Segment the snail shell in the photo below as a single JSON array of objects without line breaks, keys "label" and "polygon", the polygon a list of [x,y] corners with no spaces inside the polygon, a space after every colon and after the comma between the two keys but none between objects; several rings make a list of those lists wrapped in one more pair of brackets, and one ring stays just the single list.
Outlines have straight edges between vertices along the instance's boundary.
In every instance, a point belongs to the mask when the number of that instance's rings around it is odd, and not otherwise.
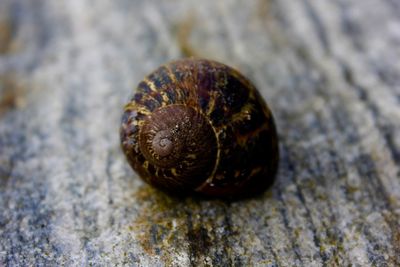
[{"label": "snail shell", "polygon": [[222,197],[245,196],[260,192],[272,183],[277,169],[279,155],[276,129],[271,112],[253,85],[237,71],[223,64],[214,61],[199,59],[183,59],[161,66],[139,83],[136,93],[124,109],[120,134],[122,148],[132,168],[148,183],[164,190],[178,192],[197,192],[204,195]]}]

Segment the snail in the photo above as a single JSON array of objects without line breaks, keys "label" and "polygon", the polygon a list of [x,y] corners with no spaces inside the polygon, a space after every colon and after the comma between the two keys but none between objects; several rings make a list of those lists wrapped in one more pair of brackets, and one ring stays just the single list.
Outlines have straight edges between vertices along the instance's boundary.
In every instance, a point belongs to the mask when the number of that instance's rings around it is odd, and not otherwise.
[{"label": "snail", "polygon": [[120,130],[121,145],[128,162],[144,181],[160,189],[178,193],[193,193],[215,197],[225,197],[248,196],[261,192],[273,182],[278,164],[279,154],[277,133],[272,113],[263,99],[252,83],[236,70],[216,61],[189,58],[178,60],[159,67],[140,82],[132,99],[125,105]]}]

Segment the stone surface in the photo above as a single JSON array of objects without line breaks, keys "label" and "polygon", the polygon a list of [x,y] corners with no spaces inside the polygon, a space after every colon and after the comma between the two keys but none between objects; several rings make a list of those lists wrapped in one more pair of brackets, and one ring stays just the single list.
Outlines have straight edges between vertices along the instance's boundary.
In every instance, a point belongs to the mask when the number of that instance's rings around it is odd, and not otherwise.
[{"label": "stone surface", "polygon": [[[400,4],[397,0],[297,1],[286,0],[212,1],[115,1],[97,0],[45,1],[1,0],[0,9],[0,266],[79,265],[190,266],[400,266]],[[171,197],[152,189],[137,178],[126,162],[119,146],[118,128],[123,106],[142,77],[164,62],[186,56],[207,57],[237,67],[255,83],[275,114],[281,142],[281,162],[276,184],[261,196],[234,202]]]}]

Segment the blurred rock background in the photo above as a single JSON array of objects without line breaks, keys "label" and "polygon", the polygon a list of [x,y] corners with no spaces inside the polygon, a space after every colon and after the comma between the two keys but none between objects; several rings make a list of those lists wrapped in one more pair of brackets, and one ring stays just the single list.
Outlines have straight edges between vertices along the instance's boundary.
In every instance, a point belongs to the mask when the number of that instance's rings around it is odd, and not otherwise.
[{"label": "blurred rock background", "polygon": [[[85,0],[53,1],[0,0],[0,266],[88,266],[120,265],[139,266],[400,266],[400,2],[393,0],[353,0],[315,1],[269,0],[177,1]],[[271,189],[256,198],[233,202],[168,196],[145,185],[128,166],[119,148],[118,128],[123,105],[127,102],[141,78],[162,63],[186,56],[204,57],[217,60],[238,68],[255,83],[275,115],[281,142],[281,162],[276,182]]]}]

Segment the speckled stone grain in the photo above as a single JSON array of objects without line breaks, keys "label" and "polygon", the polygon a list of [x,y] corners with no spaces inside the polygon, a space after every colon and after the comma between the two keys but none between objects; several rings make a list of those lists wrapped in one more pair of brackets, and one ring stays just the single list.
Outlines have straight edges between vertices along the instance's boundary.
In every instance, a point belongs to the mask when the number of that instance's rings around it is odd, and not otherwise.
[{"label": "speckled stone grain", "polygon": [[[157,1],[115,1],[97,0],[45,1],[1,0],[0,5],[0,266],[326,266],[400,266],[400,44],[400,5],[396,0],[334,1],[289,0]],[[277,179],[272,188],[258,197],[232,202],[168,196],[144,184],[129,167],[120,148],[118,131],[123,106],[133,94],[133,89],[146,74],[165,62],[187,56],[210,58],[240,69],[258,88],[274,113],[279,134],[281,158]]]}]

